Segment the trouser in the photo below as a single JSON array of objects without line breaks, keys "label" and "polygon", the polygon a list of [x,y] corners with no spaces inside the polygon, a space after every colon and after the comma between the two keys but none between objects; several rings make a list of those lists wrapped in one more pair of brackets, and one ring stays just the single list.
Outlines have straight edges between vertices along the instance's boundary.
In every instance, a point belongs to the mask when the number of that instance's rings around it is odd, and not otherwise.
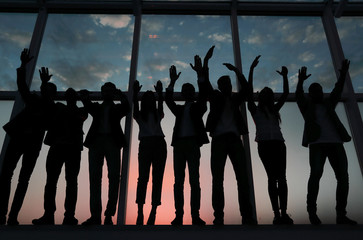
[{"label": "trouser", "polygon": [[9,199],[11,186],[11,182],[14,171],[22,155],[22,164],[19,175],[18,182],[9,214],[9,218],[17,219],[18,214],[21,208],[27,191],[30,178],[35,166],[38,156],[39,156],[40,148],[43,136],[38,136],[34,138],[28,138],[28,140],[14,138],[10,138],[10,139],[4,158],[2,169],[0,176],[0,216],[6,216],[8,209]]},{"label": "trouser", "polygon": [[61,171],[63,163],[65,167],[66,191],[66,196],[64,205],[65,209],[65,217],[72,217],[75,215],[75,211],[77,199],[78,185],[78,176],[80,168],[81,154],[80,146],[66,145],[59,145],[51,146],[48,152],[46,165],[47,179],[44,195],[44,203],[45,215],[53,215],[56,210],[56,204],[55,200],[56,194],[57,184]]},{"label": "trouser", "polygon": [[286,147],[284,141],[276,141],[273,140],[269,141],[262,141],[258,142],[258,152],[267,174],[268,180],[268,191],[273,211],[278,214],[280,208],[282,212],[286,212],[287,206],[288,191],[286,177]]},{"label": "trouser", "polygon": [[108,201],[104,216],[114,216],[116,209],[117,204],[120,180],[120,173],[121,159],[120,148],[114,143],[113,139],[109,136],[99,136],[96,140],[93,146],[89,148],[89,168],[90,190],[90,206],[91,216],[95,218],[100,218],[102,210],[101,192],[102,182],[102,169],[105,158],[106,162],[108,171],[108,178],[109,182],[108,189]]},{"label": "trouser", "polygon": [[348,164],[346,153],[342,143],[323,143],[319,144],[313,144],[309,145],[309,155],[310,171],[310,175],[308,183],[307,206],[307,211],[310,213],[316,213],[317,209],[317,198],[319,190],[319,183],[322,176],[325,162],[327,157],[334,171],[337,180],[336,197],[336,211],[338,216],[346,216],[346,209],[349,187]]},{"label": "trouser", "polygon": [[224,196],[224,172],[227,156],[230,158],[236,177],[238,188],[238,198],[241,216],[247,219],[253,219],[253,211],[250,199],[250,189],[244,148],[240,137],[234,134],[225,134],[223,135],[212,137],[211,154],[212,187],[212,203],[215,218],[219,219],[223,219],[224,215],[224,207],[225,203]]},{"label": "trouser", "polygon": [[149,179],[150,168],[152,165],[152,205],[157,206],[161,204],[161,198],[162,186],[167,154],[166,143],[163,137],[148,137],[140,140],[138,157],[139,169],[139,174],[137,188],[136,204],[144,204],[145,202],[147,186]]},{"label": "trouser", "polygon": [[181,216],[184,214],[183,205],[184,207],[184,189],[185,173],[186,163],[188,163],[189,179],[191,190],[191,197],[190,201],[191,207],[191,213],[193,217],[199,216],[200,203],[201,195],[201,191],[199,179],[200,154],[200,150],[199,145],[195,137],[191,137],[189,138],[183,138],[178,140],[174,145],[174,149],[173,153],[174,157],[173,161],[174,167],[174,174],[175,178],[174,189],[174,197],[175,203],[176,215]]}]

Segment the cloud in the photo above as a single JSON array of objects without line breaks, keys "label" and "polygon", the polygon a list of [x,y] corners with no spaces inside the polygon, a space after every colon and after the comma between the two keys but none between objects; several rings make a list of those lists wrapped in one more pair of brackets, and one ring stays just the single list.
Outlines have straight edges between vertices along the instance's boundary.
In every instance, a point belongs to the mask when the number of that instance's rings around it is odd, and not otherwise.
[{"label": "cloud", "polygon": [[174,61],[174,65],[177,67],[179,67],[185,69],[189,67],[190,66],[189,63],[187,63],[180,61],[176,60],[178,61]]},{"label": "cloud", "polygon": [[255,30],[253,30],[251,35],[248,36],[246,40],[248,44],[252,44],[261,45],[263,44],[263,37],[255,32]]},{"label": "cloud", "polygon": [[109,27],[117,29],[125,28],[128,27],[128,26],[131,21],[131,17],[127,15],[91,15],[91,17],[95,23],[95,24],[100,25],[104,27]]},{"label": "cloud", "polygon": [[222,34],[215,33],[210,35],[209,34],[208,39],[212,39],[213,41],[220,42],[232,42],[232,38],[231,34],[226,34],[228,33]]},{"label": "cloud", "polygon": [[303,53],[298,56],[298,59],[304,62],[309,62],[315,59],[316,55],[309,51],[307,51]]},{"label": "cloud", "polygon": [[131,54],[127,54],[127,55],[122,56],[123,59],[127,61],[131,61]]},{"label": "cloud", "polygon": [[115,73],[114,69],[117,67],[109,63],[103,62],[97,62],[97,60],[92,60],[85,62],[78,62],[75,64],[68,61],[62,60],[56,60],[50,64],[56,67],[49,69],[51,73],[54,77],[55,83],[61,87],[72,87],[76,89],[81,89],[85,88],[94,90],[97,86],[97,89],[102,83],[108,81]]},{"label": "cloud", "polygon": [[303,44],[304,43],[314,44],[322,42],[325,40],[325,35],[324,30],[316,25],[310,25],[306,27],[305,32],[305,39],[303,40]]},{"label": "cloud", "polygon": [[29,46],[31,38],[31,33],[27,32],[23,32],[15,30],[14,31],[2,32],[0,32],[0,42],[4,42],[12,44],[16,44],[19,48],[25,48]]},{"label": "cloud", "polygon": [[165,28],[164,23],[160,20],[155,19],[151,18],[144,18],[144,19],[142,22],[142,32],[146,34],[146,33],[150,33],[154,34],[158,33]]}]

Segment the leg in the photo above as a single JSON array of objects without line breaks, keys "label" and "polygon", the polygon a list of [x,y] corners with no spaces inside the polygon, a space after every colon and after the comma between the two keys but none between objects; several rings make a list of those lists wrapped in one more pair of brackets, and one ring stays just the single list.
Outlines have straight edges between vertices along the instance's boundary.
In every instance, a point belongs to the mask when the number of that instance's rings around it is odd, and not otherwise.
[{"label": "leg", "polygon": [[91,218],[92,218],[100,222],[102,207],[101,195],[102,175],[102,170],[104,159],[104,151],[99,147],[101,146],[97,146],[89,149],[89,168],[90,190],[90,204]]},{"label": "leg", "polygon": [[224,171],[227,155],[226,143],[225,143],[224,139],[220,139],[216,137],[212,138],[211,151],[211,161],[212,183],[212,204],[214,211],[214,215],[215,219],[213,223],[216,225],[223,224],[224,214],[224,189],[223,185],[224,179]]},{"label": "leg", "polygon": [[108,201],[104,215],[106,216],[107,220],[111,220],[104,224],[113,224],[111,219],[111,217],[115,215],[118,198],[119,189],[120,183],[121,159],[121,149],[113,144],[114,143],[110,141],[107,145],[106,158],[108,172],[109,186],[108,197]]},{"label": "leg", "polygon": [[38,158],[40,149],[32,147],[34,146],[32,145],[28,146],[27,146],[25,151],[23,155],[22,165],[19,176],[18,184],[15,192],[13,201],[9,215],[8,224],[17,224],[17,217],[23,203],[28,186],[30,178],[35,166],[37,159]]},{"label": "leg", "polygon": [[253,219],[252,206],[250,199],[250,186],[248,176],[247,165],[244,148],[241,140],[238,136],[238,138],[231,138],[231,141],[229,142],[228,153],[231,160],[236,177],[238,188],[238,197],[240,208],[241,215],[243,218],[243,224],[250,224],[254,225],[257,222]]},{"label": "leg", "polygon": [[183,216],[184,212],[183,208],[184,204],[184,192],[183,194],[184,189],[185,171],[186,163],[186,159],[184,155],[185,152],[184,143],[179,142],[174,146],[173,159],[173,164],[175,181],[174,186],[174,198],[176,213],[176,218],[173,220],[178,220],[171,223],[174,225],[181,225],[182,223]]},{"label": "leg", "polygon": [[4,158],[2,169],[0,176],[0,225],[5,224],[6,220],[6,215],[8,210],[8,206],[11,186],[11,180],[15,169],[20,158],[23,153],[23,147],[18,144],[12,138],[8,145]]},{"label": "leg", "polygon": [[65,212],[64,216],[67,221],[69,219],[68,223],[76,222],[74,218],[77,200],[78,188],[78,176],[80,169],[81,156],[81,152],[77,146],[70,146],[67,152],[68,157],[65,161],[65,168],[66,190],[66,194],[64,206],[65,208]]}]

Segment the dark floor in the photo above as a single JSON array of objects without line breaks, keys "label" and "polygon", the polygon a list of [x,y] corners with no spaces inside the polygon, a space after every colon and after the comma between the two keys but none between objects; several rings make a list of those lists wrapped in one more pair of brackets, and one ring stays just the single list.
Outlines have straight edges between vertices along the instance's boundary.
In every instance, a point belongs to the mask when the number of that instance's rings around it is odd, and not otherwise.
[{"label": "dark floor", "polygon": [[90,240],[94,239],[101,240],[111,240],[115,239],[130,240],[148,239],[153,240],[196,240],[202,240],[206,239],[211,240],[253,239],[254,240],[275,239],[284,240],[282,239],[297,240],[326,240],[324,239],[334,240],[338,239],[347,240],[353,239],[359,240],[363,240],[363,225],[352,226],[330,225],[313,226],[309,225],[277,226],[270,225],[248,226],[225,226],[221,227],[207,226],[203,227],[187,226],[178,227],[166,226],[100,226],[90,227],[76,226],[72,227],[64,226],[39,226],[23,225],[18,227],[0,226],[0,240],[16,240],[20,239],[25,240],[40,240],[44,239],[55,240],[69,240],[73,239],[82,240]]}]

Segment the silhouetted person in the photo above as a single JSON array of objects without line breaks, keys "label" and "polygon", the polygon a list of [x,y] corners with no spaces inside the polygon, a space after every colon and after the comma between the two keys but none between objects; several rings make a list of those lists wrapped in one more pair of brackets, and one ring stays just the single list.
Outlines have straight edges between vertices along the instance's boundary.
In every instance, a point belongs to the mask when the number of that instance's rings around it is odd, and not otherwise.
[{"label": "silhouetted person", "polygon": [[338,80],[328,98],[324,98],[322,87],[319,83],[312,83],[309,88],[309,98],[304,97],[303,82],[311,76],[311,74],[307,75],[307,68],[303,67],[299,69],[298,80],[296,91],[296,97],[297,103],[305,121],[302,145],[309,148],[310,177],[308,182],[307,209],[311,224],[318,225],[322,223],[317,215],[317,199],[319,188],[319,182],[322,175],[326,158],[328,158],[333,169],[337,180],[336,197],[336,212],[337,216],[336,221],[337,224],[349,224],[353,225],[357,223],[346,216],[346,207],[349,188],[348,163],[343,143],[351,141],[351,138],[336,114],[335,109],[340,99],[349,67],[350,61],[344,59]]},{"label": "silhouetted person", "polygon": [[[253,99],[253,73],[254,69],[258,64],[260,56],[257,56],[251,65],[249,75],[249,93],[247,94],[248,108],[252,116],[256,126],[256,135],[255,140],[258,145],[258,153],[266,171],[268,179],[268,191],[274,215],[273,224],[293,224],[293,220],[287,215],[287,210],[288,192],[286,176],[286,148],[280,126],[281,120],[279,112],[286,100],[289,93],[288,78],[287,76],[288,70],[284,65],[280,71],[275,71],[283,77],[283,93],[275,104],[274,101],[274,94],[271,88],[265,86],[258,95],[258,104],[257,107]],[[246,81],[245,78],[238,69],[231,65],[226,65],[229,69],[234,71],[237,74],[239,81]]]},{"label": "silhouetted person", "polygon": [[47,180],[44,192],[44,214],[41,218],[31,221],[36,225],[54,225],[54,213],[56,210],[56,204],[55,200],[57,184],[63,165],[65,166],[66,192],[66,196],[64,205],[65,211],[63,225],[78,225],[78,220],[74,217],[76,207],[78,187],[78,176],[80,168],[81,156],[81,152],[83,148],[83,124],[88,115],[84,108],[80,108],[76,105],[78,96],[76,91],[72,88],[68,88],[65,93],[66,105],[62,103],[56,103],[55,109],[44,143],[50,146],[47,157],[46,164]]},{"label": "silhouetted person", "polygon": [[3,127],[6,132],[10,136],[10,140],[4,156],[4,160],[0,178],[0,224],[5,224],[8,207],[12,175],[22,155],[22,163],[17,186],[7,221],[7,225],[18,225],[17,217],[22,205],[28,186],[29,181],[37,160],[41,147],[48,121],[48,112],[50,112],[54,104],[53,99],[56,93],[56,86],[52,83],[48,83],[52,75],[49,75],[48,69],[43,67],[39,72],[42,83],[41,88],[41,96],[30,92],[26,82],[26,64],[34,57],[30,57],[28,49],[24,49],[21,55],[21,65],[17,70],[17,80],[18,90],[25,104],[25,108],[16,116]]},{"label": "silhouetted person", "polygon": [[[94,118],[86,138],[84,144],[89,150],[89,168],[90,190],[90,205],[91,217],[82,224],[85,225],[101,225],[101,219],[102,205],[101,196],[102,174],[102,169],[105,157],[107,165],[109,185],[108,192],[108,201],[106,209],[104,213],[105,217],[104,222],[105,225],[113,225],[112,218],[115,214],[118,197],[120,178],[121,153],[121,148],[126,145],[126,140],[120,125],[121,119],[129,113],[130,109],[129,103],[126,96],[111,82],[106,82],[101,88],[101,93],[103,100],[102,104],[95,102],[91,102],[89,95],[87,90],[80,90],[80,96],[86,110]],[[118,98],[122,104],[115,104],[113,101],[114,97]]]},{"label": "silhouetted person", "polygon": [[193,85],[189,83],[182,84],[182,96],[185,100],[185,105],[177,105],[173,99],[173,92],[175,83],[181,74],[177,72],[175,65],[170,67],[170,77],[171,81],[166,91],[166,103],[169,108],[176,118],[174,127],[172,140],[173,152],[173,162],[175,182],[174,185],[174,197],[176,213],[176,218],[170,223],[173,225],[182,225],[184,212],[184,191],[185,171],[186,165],[188,162],[189,181],[191,189],[191,200],[190,198],[192,221],[192,225],[205,225],[205,221],[200,218],[199,213],[200,207],[201,191],[199,179],[200,153],[200,147],[209,141],[202,118],[207,109],[206,102],[206,96],[203,92],[204,87],[201,86],[208,76],[208,60],[212,57],[213,49],[206,54],[203,67],[199,56],[195,56],[195,66],[190,65],[197,72],[198,78],[199,93],[197,101],[194,102],[195,89]]},{"label": "silhouetted person", "polygon": [[156,106],[156,99],[154,93],[151,91],[146,91],[143,95],[141,101],[141,109],[139,109],[139,105],[137,97],[141,87],[138,81],[135,81],[134,86],[134,111],[133,116],[139,126],[139,151],[138,155],[139,173],[137,188],[136,202],[138,205],[138,215],[136,225],[143,225],[143,207],[145,202],[147,186],[149,178],[150,169],[152,165],[152,208],[147,223],[149,225],[154,225],[156,216],[156,211],[158,206],[161,205],[161,198],[163,178],[167,155],[167,150],[163,132],[161,126],[161,121],[164,117],[163,104],[163,94],[162,96],[163,87],[161,81],[158,81],[154,88],[158,95],[158,106]]},{"label": "silhouetted person", "polygon": [[252,206],[250,200],[250,189],[248,177],[247,165],[244,148],[242,143],[241,136],[248,133],[242,114],[239,108],[245,97],[247,88],[245,80],[241,82],[241,90],[237,93],[232,93],[232,87],[230,77],[226,75],[219,78],[217,82],[219,90],[214,90],[210,82],[208,80],[208,93],[210,104],[210,112],[207,119],[206,128],[212,138],[211,151],[212,190],[212,204],[214,211],[214,225],[224,225],[224,172],[227,156],[230,158],[236,177],[238,188],[238,197],[242,219],[242,224],[248,224],[253,225],[257,224],[253,217]]}]

